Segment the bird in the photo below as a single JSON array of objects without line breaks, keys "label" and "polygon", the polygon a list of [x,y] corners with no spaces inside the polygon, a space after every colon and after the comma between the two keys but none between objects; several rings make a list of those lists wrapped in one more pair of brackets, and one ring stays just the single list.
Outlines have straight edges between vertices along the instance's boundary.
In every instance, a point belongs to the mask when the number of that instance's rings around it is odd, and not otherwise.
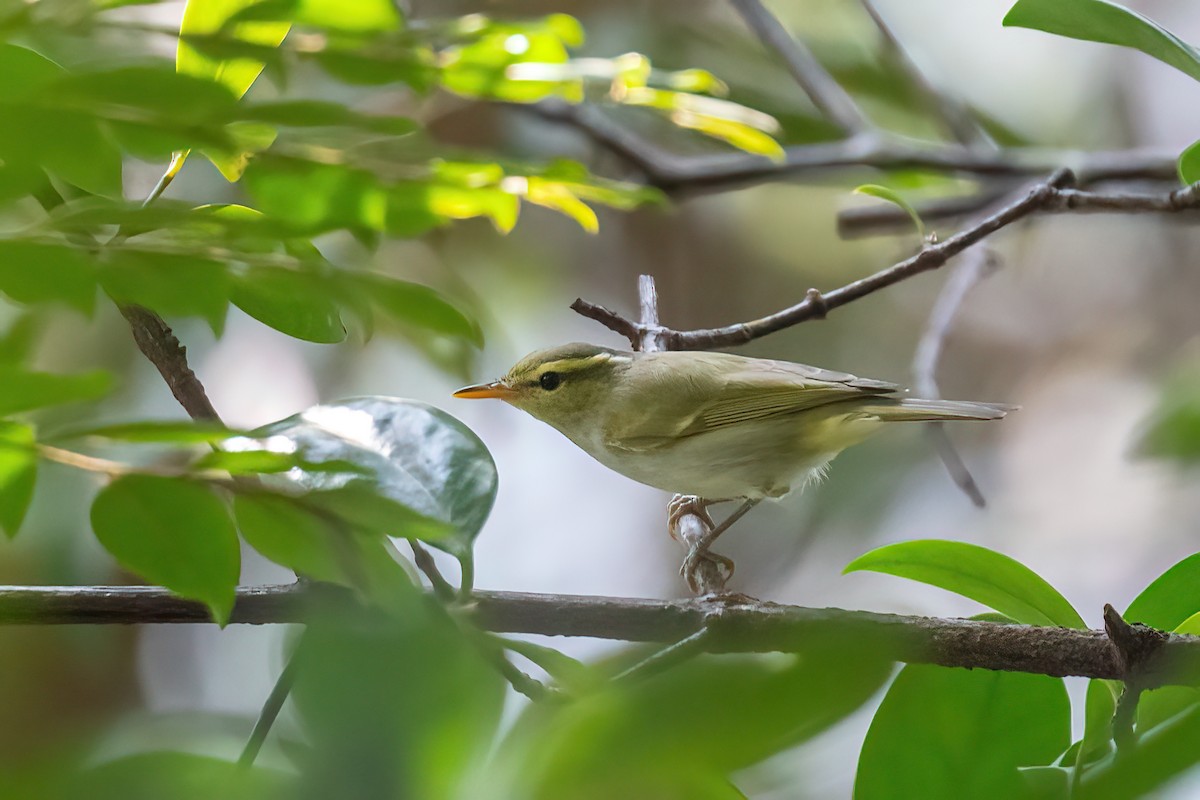
[{"label": "bird", "polygon": [[[671,531],[682,514],[699,513],[710,530],[692,545],[681,571],[695,590],[695,569],[701,560],[717,560],[732,573],[732,561],[708,552],[713,540],[761,500],[779,498],[823,478],[832,459],[844,449],[860,442],[891,421],[999,420],[1015,407],[1006,404],[913,398],[902,393],[899,385],[792,362],[705,351],[630,352],[584,343],[572,343],[534,352],[521,359],[500,379],[458,389],[453,397],[469,399],[497,398],[554,427],[601,464],[633,480],[677,495],[670,509]],[[708,505],[739,499],[743,504],[719,525],[712,524]]]}]

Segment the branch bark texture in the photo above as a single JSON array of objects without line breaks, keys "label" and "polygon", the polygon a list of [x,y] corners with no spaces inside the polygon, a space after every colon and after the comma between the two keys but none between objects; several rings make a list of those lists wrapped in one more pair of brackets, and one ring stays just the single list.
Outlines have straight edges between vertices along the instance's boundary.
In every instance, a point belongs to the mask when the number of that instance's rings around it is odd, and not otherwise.
[{"label": "branch bark texture", "polygon": [[[485,628],[497,632],[597,638],[638,642],[675,642],[704,629],[704,648],[710,652],[801,652],[814,637],[835,635],[868,642],[882,657],[903,662],[1128,681],[1136,668],[1142,688],[1173,684],[1192,685],[1200,674],[1200,637],[1181,636],[1122,622],[1114,639],[1101,630],[1082,630],[779,605],[745,598],[661,600],[480,591],[460,610]],[[168,624],[213,622],[202,603],[181,599],[158,587],[8,587],[0,587],[0,624]],[[349,593],[331,586],[292,584],[241,588],[230,621],[235,624],[303,623],[316,602],[349,602]]]}]

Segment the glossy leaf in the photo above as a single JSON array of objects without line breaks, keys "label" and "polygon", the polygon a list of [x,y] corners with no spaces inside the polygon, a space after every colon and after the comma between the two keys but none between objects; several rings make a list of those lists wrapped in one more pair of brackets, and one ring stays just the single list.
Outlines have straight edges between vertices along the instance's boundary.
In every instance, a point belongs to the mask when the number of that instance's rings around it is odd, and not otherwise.
[{"label": "glossy leaf", "polygon": [[888,187],[876,184],[864,184],[855,188],[854,193],[878,198],[897,206],[908,214],[922,239],[926,238],[926,232],[924,224],[919,214],[913,206],[898,193]]},{"label": "glossy leaf", "polygon": [[[469,557],[473,541],[490,512],[498,485],[495,465],[481,441],[465,425],[445,412],[415,401],[383,397],[366,397],[315,407],[254,432],[267,441],[276,436],[288,440],[295,451],[314,463],[335,460],[351,462],[366,472],[370,478],[347,480],[347,476],[312,474],[301,479],[311,489],[338,490],[343,494],[323,492],[308,496],[336,513],[360,516],[363,525],[390,535],[420,537],[462,559]],[[412,510],[409,521],[397,516],[392,504]],[[374,495],[389,504],[376,509],[370,499]],[[358,494],[344,494],[353,488]]]},{"label": "glossy leaf", "polygon": [[112,387],[112,376],[104,371],[70,374],[59,374],[27,371],[19,367],[0,365],[0,417],[28,410],[67,403],[94,400],[108,394]]},{"label": "glossy leaf", "polygon": [[10,421],[0,420],[0,532],[10,539],[16,536],[31,502],[37,474],[37,455],[34,429],[27,425]]},{"label": "glossy leaf", "polygon": [[1189,185],[1200,181],[1200,140],[1186,147],[1180,155],[1178,161],[1178,171],[1182,183]]},{"label": "glossy leaf", "polygon": [[1009,798],[1026,796],[1019,767],[1051,764],[1070,742],[1070,705],[1063,680],[1039,675],[910,664],[900,672],[874,716],[860,755],[854,794],[856,800],[881,800],[920,797],[925,800]]},{"label": "glossy leaf", "polygon": [[1134,48],[1176,68],[1200,81],[1200,51],[1150,19],[1118,4],[1102,0],[1018,0],[1004,18],[1003,25],[1030,28],[1066,37]]},{"label": "glossy leaf", "polygon": [[0,240],[0,292],[20,303],[40,303],[59,302],[90,316],[94,307],[96,290],[95,272],[88,257],[77,249],[68,246],[8,240]]},{"label": "glossy leaf", "polygon": [[253,267],[244,274],[234,277],[230,294],[232,302],[249,315],[272,328],[296,338],[319,343],[337,343],[343,341],[347,334],[338,309],[327,282],[310,273],[274,267]]},{"label": "glossy leaf", "polygon": [[232,610],[240,569],[240,554],[236,529],[223,502],[206,486],[186,480],[145,475],[126,475],[114,481],[97,495],[91,510],[92,527],[99,541],[123,566],[151,582],[162,585],[179,595],[205,602],[218,624],[225,625]]},{"label": "glossy leaf", "polygon": [[880,547],[856,559],[845,568],[846,573],[864,570],[886,573],[937,586],[977,601],[1021,623],[1081,628],[1087,627],[1078,614],[1062,595],[1034,572],[1013,559],[977,545],[943,540],[917,540]]},{"label": "glossy leaf", "polygon": [[1129,622],[1137,622],[1162,630],[1172,630],[1194,614],[1200,611],[1200,552],[1182,559],[1157,578],[1133,600],[1123,616]]}]

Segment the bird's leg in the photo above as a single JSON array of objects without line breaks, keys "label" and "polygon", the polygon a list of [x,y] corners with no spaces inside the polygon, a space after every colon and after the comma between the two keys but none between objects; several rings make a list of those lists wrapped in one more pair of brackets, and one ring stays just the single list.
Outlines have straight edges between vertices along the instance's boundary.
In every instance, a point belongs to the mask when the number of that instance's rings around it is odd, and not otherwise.
[{"label": "bird's leg", "polygon": [[702,562],[714,562],[728,572],[720,580],[721,587],[733,575],[734,563],[731,559],[710,552],[709,548],[716,539],[759,502],[759,499],[748,499],[718,525],[708,525],[706,533],[691,543],[688,553],[679,571],[694,592],[699,592],[702,582],[697,579],[697,571]]}]

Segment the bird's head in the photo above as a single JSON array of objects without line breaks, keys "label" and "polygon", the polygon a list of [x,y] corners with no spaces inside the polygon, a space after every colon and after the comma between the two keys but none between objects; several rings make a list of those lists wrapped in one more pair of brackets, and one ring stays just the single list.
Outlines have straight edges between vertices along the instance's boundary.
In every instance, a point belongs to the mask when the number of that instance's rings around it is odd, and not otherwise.
[{"label": "bird's head", "polygon": [[498,398],[569,434],[574,421],[591,416],[610,394],[618,373],[631,362],[631,354],[584,343],[573,343],[532,353],[520,360],[500,380],[463,388],[454,393],[455,397],[472,399],[485,398]]}]

